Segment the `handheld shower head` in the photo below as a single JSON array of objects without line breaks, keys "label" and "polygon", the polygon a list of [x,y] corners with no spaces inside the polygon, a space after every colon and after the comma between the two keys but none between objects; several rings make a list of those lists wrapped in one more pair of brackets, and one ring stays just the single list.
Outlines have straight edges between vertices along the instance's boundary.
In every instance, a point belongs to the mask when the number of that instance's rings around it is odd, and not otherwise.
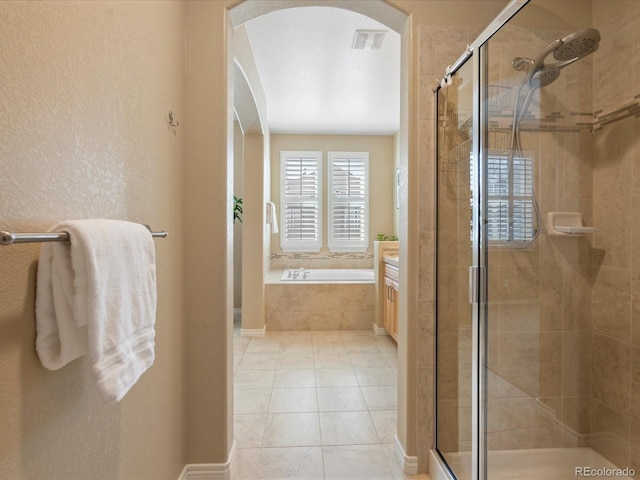
[{"label": "handheld shower head", "polygon": [[[573,33],[561,39],[557,39],[549,43],[537,57],[533,60],[528,58],[516,57],[511,63],[516,70],[528,72],[524,82],[533,87],[543,87],[551,83],[559,77],[559,70],[596,51],[598,48],[600,40],[600,34],[598,30],[594,29],[585,29]],[[546,65],[545,60],[551,53],[557,62],[552,64]],[[535,84],[536,78],[540,80],[536,86]]]},{"label": "handheld shower head", "polygon": [[529,83],[530,88],[538,88],[545,87],[553,82],[560,77],[560,69],[553,65],[549,65],[551,66],[546,66],[535,71],[531,76]]}]

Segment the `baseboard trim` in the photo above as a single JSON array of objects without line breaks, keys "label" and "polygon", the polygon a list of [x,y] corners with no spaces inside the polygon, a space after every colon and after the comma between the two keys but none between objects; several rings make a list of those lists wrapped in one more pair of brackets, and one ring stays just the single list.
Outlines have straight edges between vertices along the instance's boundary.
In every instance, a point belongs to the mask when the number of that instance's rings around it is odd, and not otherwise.
[{"label": "baseboard trim", "polygon": [[266,334],[266,325],[265,325],[260,329],[249,329],[241,328],[240,331],[240,336],[253,337],[264,337]]},{"label": "baseboard trim", "polygon": [[402,467],[403,471],[406,475],[417,475],[418,471],[418,460],[417,456],[408,456],[404,449],[396,434],[394,437],[394,448],[396,456]]},{"label": "baseboard trim", "polygon": [[387,331],[382,327],[378,327],[374,322],[372,326],[373,328],[374,334],[378,336],[382,336],[386,335],[387,336],[389,335]]},{"label": "baseboard trim", "polygon": [[224,463],[198,464],[186,464],[177,480],[231,480],[231,465],[236,453],[236,444],[234,440],[229,457],[228,461]]}]

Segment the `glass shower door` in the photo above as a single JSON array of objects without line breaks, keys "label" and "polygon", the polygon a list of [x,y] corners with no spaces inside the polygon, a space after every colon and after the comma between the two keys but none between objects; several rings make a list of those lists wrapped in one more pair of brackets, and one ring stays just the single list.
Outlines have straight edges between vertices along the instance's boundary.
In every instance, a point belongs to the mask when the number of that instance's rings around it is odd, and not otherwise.
[{"label": "glass shower door", "polygon": [[[638,96],[631,84],[608,84],[602,81],[619,59],[611,46],[632,45],[632,23],[640,20],[640,9],[634,3],[584,0],[557,2],[514,0],[470,46],[471,58],[456,61],[451,83],[437,88],[436,435],[436,451],[456,479],[505,480],[541,479],[568,480],[602,471],[609,477],[636,479],[640,470],[640,344],[635,337],[640,283],[633,262],[637,248],[632,220],[640,211],[640,203],[633,196],[634,160],[638,155]],[[575,16],[577,11],[592,12],[588,17]]]},{"label": "glass shower door", "polygon": [[438,125],[437,130],[437,254],[436,275],[437,289],[436,306],[438,322],[436,336],[436,380],[438,393],[436,403],[436,443],[439,452],[458,479],[470,479],[473,465],[472,450],[472,380],[473,376],[472,347],[472,306],[469,302],[469,267],[473,265],[472,234],[472,218],[471,177],[470,173],[473,125],[473,62],[467,61],[451,77],[451,85],[438,89],[437,98]]},{"label": "glass shower door", "polygon": [[[486,151],[486,163],[488,243],[486,251],[489,291],[487,323],[488,360],[484,374],[487,380],[487,411],[488,479],[533,478],[575,479],[584,468],[614,468],[613,461],[626,468],[630,458],[624,455],[626,427],[619,428],[621,435],[612,433],[616,427],[602,425],[609,412],[615,412],[617,425],[625,425],[628,360],[606,363],[616,354],[610,334],[594,316],[597,302],[603,299],[603,317],[625,318],[607,313],[613,308],[603,290],[597,293],[600,268],[592,235],[557,234],[553,227],[555,214],[581,218],[579,225],[593,225],[593,212],[607,201],[593,196],[598,180],[597,159],[593,115],[600,107],[593,104],[594,64],[601,33],[576,20],[571,10],[533,0],[483,45],[490,58],[487,79],[488,147]],[[620,385],[616,392],[603,400],[603,385]],[[629,343],[628,332],[617,331],[620,344]],[[574,2],[575,8],[593,9],[592,2]],[[624,279],[624,269],[616,271]]]}]

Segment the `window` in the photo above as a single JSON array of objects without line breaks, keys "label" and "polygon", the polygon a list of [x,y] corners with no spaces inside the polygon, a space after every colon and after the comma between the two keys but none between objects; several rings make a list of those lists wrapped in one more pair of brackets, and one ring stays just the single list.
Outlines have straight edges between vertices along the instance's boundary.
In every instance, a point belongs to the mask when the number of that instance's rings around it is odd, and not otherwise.
[{"label": "window", "polygon": [[368,190],[369,156],[367,152],[328,152],[328,178],[329,182],[328,195],[328,245],[330,251],[365,251],[368,247],[369,222],[368,215]]},{"label": "window", "polygon": [[[509,240],[524,241],[533,239],[533,164],[532,157],[522,156],[513,158],[513,172],[511,185],[509,181],[509,155],[504,152],[489,151],[488,159],[487,186],[488,212],[487,216],[488,224],[488,241],[505,241]],[[512,228],[510,233],[510,223],[512,223]]]},{"label": "window", "polygon": [[322,244],[322,230],[321,226],[322,212],[322,189],[321,185],[322,171],[322,152],[300,152],[282,151],[281,156],[281,219],[282,226],[280,238],[282,251],[319,251]]}]

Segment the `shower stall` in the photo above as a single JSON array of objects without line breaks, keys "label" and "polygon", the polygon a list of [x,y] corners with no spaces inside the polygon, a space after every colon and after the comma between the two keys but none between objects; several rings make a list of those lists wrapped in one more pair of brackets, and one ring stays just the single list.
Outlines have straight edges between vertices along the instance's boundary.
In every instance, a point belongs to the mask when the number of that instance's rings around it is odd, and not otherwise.
[{"label": "shower stall", "polygon": [[511,479],[640,478],[640,33],[640,2],[581,0],[569,1],[513,0],[452,65],[435,89],[437,158],[436,311],[436,436],[431,473],[436,478],[507,480]]}]

